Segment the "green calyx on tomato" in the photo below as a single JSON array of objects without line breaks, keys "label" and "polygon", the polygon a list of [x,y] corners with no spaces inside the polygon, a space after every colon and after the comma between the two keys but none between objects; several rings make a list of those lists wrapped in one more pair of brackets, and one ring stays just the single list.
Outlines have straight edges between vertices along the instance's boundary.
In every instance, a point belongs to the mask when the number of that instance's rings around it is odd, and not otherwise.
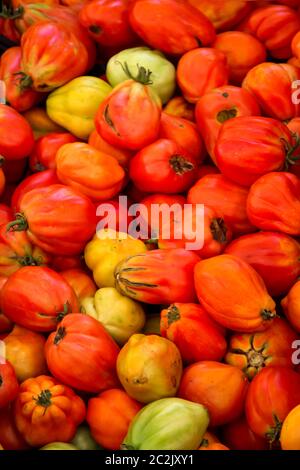
[{"label": "green calyx on tomato", "polygon": [[173,155],[170,159],[169,161],[171,166],[175,172],[177,174],[182,175],[190,171],[194,171],[194,165],[190,162],[184,157],[180,155]]},{"label": "green calyx on tomato", "polygon": [[229,119],[234,118],[237,116],[237,109],[233,108],[231,109],[225,109],[221,111],[217,114],[217,121],[222,124]]},{"label": "green calyx on tomato", "polygon": [[20,213],[17,213],[16,215],[16,219],[13,221],[7,224],[6,228],[7,232],[10,231],[23,231],[27,230],[28,226],[28,224],[24,214]]},{"label": "green calyx on tomato", "polygon": [[152,71],[148,69],[148,71],[145,67],[138,65],[140,64],[136,64],[138,71],[136,75],[133,75],[133,74],[130,70],[128,65],[127,62],[121,63],[120,61],[120,64],[123,70],[128,77],[129,78],[144,85],[151,85],[154,83],[151,79]]},{"label": "green calyx on tomato", "polygon": [[214,240],[215,240],[221,243],[225,243],[228,241],[227,238],[227,228],[225,222],[223,218],[214,218],[211,223],[210,225],[210,229]]},{"label": "green calyx on tomato", "polygon": [[65,327],[59,327],[55,336],[54,339],[53,343],[56,345],[60,343],[66,335],[66,331]]},{"label": "green calyx on tomato", "polygon": [[42,390],[42,391],[38,396],[38,397],[34,399],[36,401],[37,405],[41,406],[45,408],[49,407],[52,403],[51,400],[52,396],[51,392],[47,389],[46,390]]},{"label": "green calyx on tomato", "polygon": [[169,326],[176,321],[180,320],[180,312],[178,308],[174,305],[171,305],[168,309],[167,316],[168,322],[168,326]]},{"label": "green calyx on tomato", "polygon": [[286,150],[286,165],[285,163],[286,170],[289,170],[289,165],[294,165],[299,163],[300,155],[294,156],[294,152],[299,149],[300,145],[300,135],[297,133],[292,133],[292,136],[294,141],[294,145],[292,145],[285,140],[286,139],[281,139],[282,142]]}]

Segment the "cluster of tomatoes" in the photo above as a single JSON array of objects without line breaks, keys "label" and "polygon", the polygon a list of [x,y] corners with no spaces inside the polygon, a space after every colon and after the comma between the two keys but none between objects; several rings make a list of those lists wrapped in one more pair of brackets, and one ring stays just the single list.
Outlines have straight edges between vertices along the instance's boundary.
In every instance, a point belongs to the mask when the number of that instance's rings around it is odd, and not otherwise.
[{"label": "cluster of tomatoes", "polygon": [[[300,449],[300,243],[300,0],[253,1],[213,0],[14,0],[4,2],[0,16],[0,31],[5,51],[0,60],[1,99],[0,110],[0,193],[0,448],[7,450],[31,449],[230,450]],[[119,196],[139,209],[139,225],[147,228],[148,236],[132,235],[132,219]],[[114,209],[114,227],[104,219],[101,203]],[[198,239],[199,210],[201,206],[201,244]],[[164,209],[153,215],[154,206]]]}]

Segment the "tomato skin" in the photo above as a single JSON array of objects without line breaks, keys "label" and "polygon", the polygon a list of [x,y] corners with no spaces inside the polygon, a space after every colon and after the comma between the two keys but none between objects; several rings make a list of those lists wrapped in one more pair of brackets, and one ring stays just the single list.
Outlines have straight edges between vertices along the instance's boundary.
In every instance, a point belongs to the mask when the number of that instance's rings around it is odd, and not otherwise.
[{"label": "tomato skin", "polygon": [[281,429],[282,423],[288,414],[300,401],[300,375],[293,370],[278,366],[276,367],[268,367],[264,369],[254,378],[249,387],[245,407],[247,421],[252,431],[259,436],[264,437],[272,444],[278,441]]},{"label": "tomato skin", "polygon": [[293,350],[292,345],[298,338],[297,334],[284,319],[279,318],[275,318],[270,327],[265,331],[257,333],[241,334],[233,334],[230,339],[228,351],[225,358],[226,363],[228,363],[239,368],[244,371],[250,380],[265,367],[270,366],[283,366],[287,368],[293,368],[292,358]]},{"label": "tomato skin", "polygon": [[299,60],[300,58],[300,36],[299,32],[296,33],[292,41],[291,48],[292,46],[292,51],[295,57]]},{"label": "tomato skin", "polygon": [[184,361],[188,364],[203,360],[207,360],[218,361],[222,359],[225,353],[227,346],[222,328],[210,318],[206,311],[200,305],[194,304],[186,304],[174,303],[167,309],[162,310],[161,315],[160,329],[162,336],[173,342],[178,348]]},{"label": "tomato skin", "polygon": [[100,134],[95,130],[89,135],[88,144],[103,153],[110,155],[116,159],[122,167],[127,168],[130,160],[133,156],[133,152],[125,149],[121,149],[109,144],[106,140],[102,138]]},{"label": "tomato skin", "polygon": [[[66,384],[78,390],[89,392],[98,393],[110,388],[118,387],[119,383],[117,378],[115,369],[119,348],[112,338],[106,331],[100,322],[89,316],[78,313],[74,313],[66,316],[58,325],[57,331],[52,333],[48,338],[45,348],[46,358],[49,370],[53,375]],[[82,348],[85,348],[86,354],[82,355]],[[74,370],[74,361],[76,361],[76,370]]]},{"label": "tomato skin", "polygon": [[292,136],[288,128],[282,123],[276,120],[270,118],[249,116],[251,117],[236,117],[225,122],[218,136],[215,150],[217,165],[224,176],[240,185],[249,187],[261,176],[274,171],[280,171],[284,166],[286,159],[289,155],[293,143]]},{"label": "tomato skin", "polygon": [[14,401],[17,396],[19,391],[19,387],[16,375],[13,366],[7,361],[0,363],[0,408],[6,407],[9,403]]},{"label": "tomato skin", "polygon": [[209,431],[206,431],[203,437],[199,450],[203,450],[208,447],[215,444],[219,444],[220,442],[216,435]]},{"label": "tomato skin", "polygon": [[[21,70],[25,75],[21,79],[20,83],[30,84],[35,91],[50,91],[64,84],[74,78],[84,74],[87,69],[88,63],[88,54],[85,46],[71,30],[61,24],[53,22],[38,22],[27,30],[22,36],[21,45],[22,49]],[[45,60],[44,48],[47,48],[47,60]]]},{"label": "tomato skin", "polygon": [[209,174],[199,179],[190,189],[188,193],[187,200],[188,204],[203,204],[214,209],[217,214],[223,217],[226,223],[233,231],[235,235],[252,232],[256,229],[251,225],[246,213],[246,204],[249,190],[232,182],[220,174]]},{"label": "tomato skin", "polygon": [[283,423],[283,424],[280,436],[280,442],[282,450],[299,450],[300,446],[299,439],[299,418],[300,406],[298,405],[289,412]]},{"label": "tomato skin", "polygon": [[33,189],[42,188],[50,185],[59,183],[55,170],[45,170],[33,175],[27,177],[18,185],[13,194],[11,202],[11,206],[14,212],[16,213],[20,211],[20,203],[22,199],[25,194]]},{"label": "tomato skin", "polygon": [[11,275],[1,290],[1,303],[3,313],[10,319],[18,324],[34,331],[50,331],[54,330],[56,326],[57,316],[65,311],[78,311],[79,307],[77,299],[73,290],[60,274],[47,267],[31,266],[21,268]]},{"label": "tomato skin", "polygon": [[[184,370],[178,394],[179,397],[204,405],[208,409],[210,416],[210,425],[214,427],[225,424],[239,417],[243,411],[248,385],[248,380],[238,368],[217,362],[211,361],[201,361],[189,366]],[[226,382],[226,389],[223,387]]]},{"label": "tomato skin", "polygon": [[[27,157],[31,152],[33,148],[34,142],[33,132],[24,117],[11,107],[0,103],[0,154],[8,160],[18,160]],[[12,129],[18,129],[18,132],[11,132]],[[6,137],[9,135],[9,139]]]},{"label": "tomato skin", "polygon": [[291,55],[291,42],[294,36],[299,30],[299,18],[295,10],[283,5],[268,5],[254,10],[242,23],[239,28],[242,31],[252,34],[265,45],[269,53],[274,57],[278,59],[288,59]]},{"label": "tomato skin", "polygon": [[142,405],[127,395],[125,391],[117,389],[111,389],[101,393],[96,397],[89,400],[87,414],[87,421],[91,429],[92,435],[98,444],[109,450],[119,450],[122,443],[127,433],[130,423],[134,417],[142,407]]},{"label": "tomato skin", "polygon": [[211,48],[199,48],[190,51],[183,55],[178,63],[177,72],[177,81],[182,92],[186,100],[192,103],[196,103],[201,96],[215,88],[222,86],[227,85],[228,81],[229,73],[226,56],[219,50]]},{"label": "tomato skin", "polygon": [[20,35],[18,31],[16,30],[14,22],[12,19],[0,18],[0,33],[5,37],[14,42],[19,43],[20,39]]},{"label": "tomato skin", "polygon": [[220,443],[215,443],[211,444],[206,447],[199,448],[199,450],[216,451],[220,451],[231,450],[228,447]]},{"label": "tomato skin", "polygon": [[[49,253],[66,256],[80,254],[87,242],[94,234],[96,223],[96,218],[94,206],[89,198],[72,188],[63,185],[53,184],[49,186],[33,189],[25,194],[21,199],[19,204],[20,210],[28,227],[27,233],[30,239],[33,243]],[[66,214],[65,207],[68,203],[68,211]],[[15,223],[26,223],[20,220]],[[55,227],[55,231],[51,230],[51,227]]]},{"label": "tomato skin", "polygon": [[9,407],[5,407],[0,409],[0,437],[2,446],[6,450],[25,450],[30,448],[17,429],[15,424],[14,417],[13,409],[10,405]]},{"label": "tomato skin", "polygon": [[50,267],[56,271],[59,272],[69,269],[80,269],[85,268],[83,261],[79,255],[75,256],[63,256],[57,255],[59,256],[53,256],[52,258]]},{"label": "tomato skin", "polygon": [[247,332],[263,331],[269,326],[276,315],[275,310],[275,303],[268,293],[262,279],[250,265],[238,257],[226,254],[218,256],[201,261],[195,266],[195,286],[198,298],[200,303],[219,324],[234,331]]},{"label": "tomato skin", "polygon": [[162,2],[159,0],[139,0],[133,4],[130,13],[130,23],[134,31],[148,44],[153,48],[158,49],[168,54],[177,55],[181,55],[188,51],[199,47],[199,40],[204,47],[211,44],[215,38],[215,32],[212,24],[200,11],[183,1],[169,0]]},{"label": "tomato skin", "polygon": [[276,297],[287,293],[300,275],[300,244],[292,238],[284,234],[275,232],[258,232],[260,233],[251,234],[238,238],[231,242],[225,249],[225,253],[240,257],[254,268],[260,275],[264,281],[270,295]]},{"label": "tomato skin", "polygon": [[20,385],[20,392],[14,405],[14,415],[17,428],[28,444],[37,447],[53,442],[58,441],[69,442],[74,436],[78,425],[84,420],[86,412],[84,403],[82,399],[74,393],[72,389],[60,383],[52,377],[44,375],[38,377],[28,379]]},{"label": "tomato skin", "polygon": [[184,97],[180,96],[176,96],[169,101],[164,108],[164,112],[169,115],[185,119],[190,121],[193,122],[195,121],[194,110],[195,106],[184,99]]},{"label": "tomato skin", "polygon": [[[146,85],[133,80],[127,80],[114,88],[107,98],[102,101],[95,118],[95,124],[97,132],[111,145],[129,150],[138,150],[152,143],[158,137],[160,124],[161,110],[161,101],[155,91]],[[139,112],[143,108],[143,114]]]},{"label": "tomato skin", "polygon": [[239,23],[251,10],[251,5],[249,2],[245,1],[234,2],[230,1],[216,2],[211,2],[211,0],[187,0],[190,4],[199,10],[208,17],[218,31],[221,30],[232,29],[232,27]]},{"label": "tomato skin", "polygon": [[93,297],[97,289],[97,288],[91,277],[84,271],[81,269],[76,268],[72,269],[65,270],[60,273],[63,277],[73,289],[79,301],[80,301],[86,297]]},{"label": "tomato skin", "polygon": [[63,145],[56,153],[56,165],[57,175],[61,182],[79,191],[94,200],[105,201],[117,195],[123,187],[125,176],[124,171],[115,158],[108,155],[97,150],[88,144],[77,142]]},{"label": "tomato skin", "polygon": [[244,80],[242,86],[254,95],[262,110],[265,115],[269,116],[282,121],[293,118],[300,115],[300,104],[294,104],[292,97],[294,92],[292,85],[295,81],[300,80],[300,70],[289,64],[280,64],[265,62],[258,65],[249,71]]},{"label": "tomato skin", "polygon": [[[193,286],[193,272],[195,265],[199,260],[199,257],[193,252],[182,249],[171,249],[167,250],[153,250],[137,255],[132,256],[126,259],[118,265],[115,271],[116,285],[118,289],[123,295],[127,295],[135,300],[153,304],[170,304],[173,302],[180,302],[184,303],[195,302],[196,297]],[[164,269],[168,265],[168,272]]]},{"label": "tomato skin", "polygon": [[256,100],[247,90],[234,86],[226,85],[210,91],[200,98],[197,103],[195,111],[196,122],[199,131],[205,143],[207,151],[214,162],[216,164],[215,147],[216,141],[223,123],[230,118],[242,116],[260,116],[260,110]]},{"label": "tomato skin", "polygon": [[129,8],[130,0],[114,0],[113,2],[110,0],[94,0],[84,5],[79,14],[79,19],[82,25],[87,28],[88,32],[93,39],[102,46],[116,47],[121,50],[129,47],[134,44],[138,39],[131,28],[129,21]]},{"label": "tomato skin", "polygon": [[131,159],[129,169],[129,174],[130,178],[138,189],[151,193],[163,193],[170,194],[183,192],[188,189],[193,183],[196,177],[196,169],[198,165],[198,161],[186,150],[173,141],[166,139],[160,139],[152,144],[144,148]]},{"label": "tomato skin", "polygon": [[21,90],[18,84],[15,74],[20,71],[21,61],[21,47],[11,47],[4,52],[1,57],[0,68],[0,79],[3,80],[6,86],[6,99],[15,110],[19,112],[23,112],[31,108],[40,101],[42,95],[35,91],[30,89],[25,90]]},{"label": "tomato skin", "polygon": [[3,203],[0,203],[0,225],[6,224],[11,221],[13,220],[13,212],[11,208],[7,205]]},{"label": "tomato skin", "polygon": [[205,155],[205,151],[201,137],[194,123],[192,123],[186,119],[170,115],[162,111],[161,117],[160,132],[159,137],[165,139],[172,140],[189,152],[193,158],[195,158],[200,164],[204,159]]},{"label": "tomato skin", "polygon": [[254,37],[247,33],[236,31],[227,31],[218,35],[213,45],[214,48],[224,53],[227,59],[229,70],[229,77],[232,84],[240,85],[247,73],[255,66],[266,61],[266,50],[263,44]]},{"label": "tomato skin", "polygon": [[252,432],[244,416],[242,416],[236,420],[229,423],[224,426],[222,430],[222,438],[225,443],[230,449],[235,450],[268,450],[269,446],[266,440]]},{"label": "tomato skin", "polygon": [[298,332],[300,332],[300,311],[299,306],[300,284],[300,280],[292,286],[290,290],[286,296],[281,302],[284,312],[288,320],[293,327]]},{"label": "tomato skin", "polygon": [[64,145],[68,143],[73,143],[77,141],[76,137],[71,134],[67,132],[63,133],[57,133],[53,132],[41,137],[36,140],[33,150],[29,158],[29,163],[30,167],[33,172],[38,172],[50,169],[56,169],[56,164],[55,157],[58,150]]},{"label": "tomato skin", "polygon": [[263,176],[256,181],[250,189],[247,201],[247,211],[249,219],[255,226],[265,231],[271,230],[278,231],[291,235],[300,236],[300,179],[296,176],[287,172],[272,172]]}]

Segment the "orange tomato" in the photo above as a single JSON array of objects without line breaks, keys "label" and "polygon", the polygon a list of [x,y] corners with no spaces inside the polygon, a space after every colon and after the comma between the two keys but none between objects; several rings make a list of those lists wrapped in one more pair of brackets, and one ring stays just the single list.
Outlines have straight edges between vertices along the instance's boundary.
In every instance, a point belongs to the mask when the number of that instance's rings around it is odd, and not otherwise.
[{"label": "orange tomato", "polygon": [[194,115],[194,105],[190,103],[181,96],[178,96],[173,98],[165,105],[164,112],[172,116],[176,116],[177,117],[186,119],[190,121],[194,121],[195,120]]},{"label": "orange tomato", "polygon": [[117,148],[116,146],[110,144],[103,138],[101,136],[95,129],[90,135],[88,140],[88,144],[93,147],[99,151],[108,155],[110,155],[116,159],[122,167],[128,167],[129,162],[133,155],[133,152],[129,151],[129,150]]},{"label": "orange tomato", "polygon": [[296,282],[287,295],[281,302],[284,312],[288,320],[291,324],[296,330],[296,331],[300,332],[300,281]]},{"label": "orange tomato", "polygon": [[63,271],[60,273],[68,283],[73,289],[80,302],[84,297],[93,297],[97,289],[96,285],[90,276],[84,271],[82,269],[74,268],[75,269],[70,269]]},{"label": "orange tomato", "polygon": [[280,437],[280,441],[282,450],[300,450],[300,405],[299,405],[292,409],[285,419],[283,423],[281,432]]}]

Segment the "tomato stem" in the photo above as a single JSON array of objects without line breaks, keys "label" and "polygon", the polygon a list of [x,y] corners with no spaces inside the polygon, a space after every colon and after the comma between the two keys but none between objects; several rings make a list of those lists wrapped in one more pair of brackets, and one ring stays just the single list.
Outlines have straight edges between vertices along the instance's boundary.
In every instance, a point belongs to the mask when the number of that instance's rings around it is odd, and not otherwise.
[{"label": "tomato stem", "polygon": [[28,226],[28,224],[24,214],[20,213],[17,213],[16,215],[16,219],[6,225],[6,231],[23,231],[27,230]]},{"label": "tomato stem", "polygon": [[173,304],[168,308],[167,312],[168,326],[177,321],[180,320],[180,312],[178,308]]},{"label": "tomato stem", "polygon": [[13,20],[22,17],[24,14],[24,8],[21,6],[20,6],[16,9],[10,8],[5,5],[2,6],[2,10],[0,13],[0,18],[8,19]]},{"label": "tomato stem", "polygon": [[71,313],[71,306],[69,302],[67,301],[63,306],[63,311],[58,312],[57,317],[56,317],[58,322],[62,321],[65,316],[69,313]]},{"label": "tomato stem", "polygon": [[225,109],[221,111],[217,114],[217,120],[218,122],[223,124],[226,121],[237,116],[237,110],[234,108],[230,109]]},{"label": "tomato stem", "polygon": [[227,228],[225,222],[223,218],[215,218],[211,220],[210,229],[214,240],[218,241],[220,243],[226,243],[227,241]]},{"label": "tomato stem", "polygon": [[276,312],[273,312],[269,310],[265,309],[264,308],[261,312],[261,317],[262,315],[263,320],[270,320],[276,317],[277,316]]},{"label": "tomato stem", "polygon": [[60,343],[66,335],[66,328],[61,326],[60,326],[57,331],[56,335],[55,335],[53,343],[56,345]]},{"label": "tomato stem", "polygon": [[194,169],[194,165],[190,162],[184,157],[182,155],[176,154],[171,157],[169,161],[170,165],[177,175],[182,175]]},{"label": "tomato stem", "polygon": [[39,406],[45,407],[45,408],[49,407],[52,403],[51,402],[52,395],[50,391],[47,388],[46,390],[42,390],[42,391],[35,400]]},{"label": "tomato stem", "polygon": [[148,69],[148,71],[145,67],[138,65],[140,64],[136,64],[138,70],[137,75],[134,76],[130,70],[127,62],[122,63],[119,61],[115,62],[120,64],[125,74],[131,79],[144,85],[151,85],[154,83],[153,82],[150,78],[153,72]]}]

